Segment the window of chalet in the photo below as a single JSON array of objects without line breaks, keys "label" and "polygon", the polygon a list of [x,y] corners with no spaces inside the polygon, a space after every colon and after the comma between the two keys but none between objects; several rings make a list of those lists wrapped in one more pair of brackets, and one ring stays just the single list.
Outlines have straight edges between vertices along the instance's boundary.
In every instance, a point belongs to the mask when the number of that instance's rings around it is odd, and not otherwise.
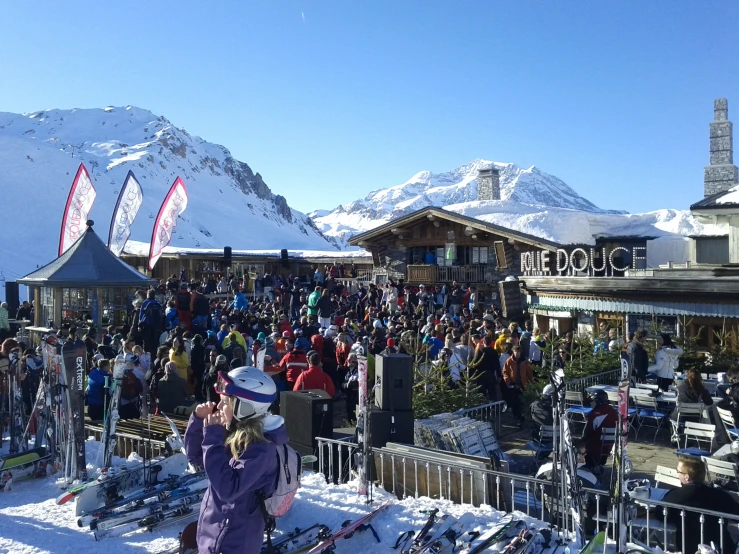
[{"label": "window of chalet", "polygon": [[435,252],[437,265],[442,266],[459,266],[470,265],[485,264],[497,265],[497,259],[494,247],[482,247],[460,246],[453,243],[447,243],[446,245],[433,247],[421,246],[409,247],[407,250],[407,264],[424,264],[426,255],[431,247]]}]

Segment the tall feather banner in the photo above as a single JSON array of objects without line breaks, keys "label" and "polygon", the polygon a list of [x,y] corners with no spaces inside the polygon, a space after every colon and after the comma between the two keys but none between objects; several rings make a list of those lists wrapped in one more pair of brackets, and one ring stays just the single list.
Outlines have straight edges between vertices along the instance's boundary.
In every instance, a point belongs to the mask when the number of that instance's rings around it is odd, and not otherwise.
[{"label": "tall feather banner", "polygon": [[69,193],[62,219],[58,255],[60,256],[71,247],[85,230],[88,217],[96,196],[96,192],[88,172],[83,164],[80,164]]},{"label": "tall feather banner", "polygon": [[151,240],[148,266],[151,271],[161,255],[164,248],[168,245],[171,240],[173,232],[177,222],[177,217],[184,212],[187,206],[188,197],[185,185],[181,178],[177,177],[170,189],[162,205],[155,221]]},{"label": "tall feather banner", "polygon": [[108,243],[108,247],[116,256],[120,256],[131,233],[131,227],[143,201],[143,191],[132,171],[129,171],[125,180],[114,210],[111,222]]}]

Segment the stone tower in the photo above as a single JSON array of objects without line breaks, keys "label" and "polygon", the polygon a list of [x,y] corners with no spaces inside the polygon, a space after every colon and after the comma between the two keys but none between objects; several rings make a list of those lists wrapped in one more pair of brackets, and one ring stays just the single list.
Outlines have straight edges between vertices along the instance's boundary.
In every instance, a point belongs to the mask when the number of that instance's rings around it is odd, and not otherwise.
[{"label": "stone tower", "polygon": [[726,98],[719,98],[714,100],[714,120],[710,124],[710,165],[704,168],[704,196],[707,197],[727,190],[737,184],[738,176],[738,171],[733,162],[733,125],[728,119],[728,102]]},{"label": "stone tower", "polygon": [[478,200],[485,201],[496,200],[500,200],[500,181],[499,170],[494,167],[479,169],[478,172],[477,178],[478,186]]}]

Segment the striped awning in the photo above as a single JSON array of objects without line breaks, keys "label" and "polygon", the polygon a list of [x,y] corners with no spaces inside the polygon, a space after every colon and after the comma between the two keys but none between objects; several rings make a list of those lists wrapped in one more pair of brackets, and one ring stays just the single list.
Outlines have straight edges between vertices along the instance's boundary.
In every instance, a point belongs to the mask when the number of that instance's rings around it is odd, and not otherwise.
[{"label": "striped awning", "polygon": [[632,300],[563,297],[543,295],[527,295],[527,305],[531,309],[557,311],[580,310],[604,312],[668,315],[674,315],[739,318],[739,304],[696,303],[688,302],[672,302],[660,301],[648,302]]}]

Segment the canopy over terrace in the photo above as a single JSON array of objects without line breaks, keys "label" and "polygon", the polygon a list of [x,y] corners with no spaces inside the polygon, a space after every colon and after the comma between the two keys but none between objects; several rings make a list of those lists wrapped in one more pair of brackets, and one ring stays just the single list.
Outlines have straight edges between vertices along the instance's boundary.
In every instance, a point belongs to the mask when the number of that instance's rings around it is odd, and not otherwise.
[{"label": "canopy over terrace", "polygon": [[36,307],[34,326],[40,330],[41,326],[60,327],[75,325],[85,327],[92,323],[98,330],[104,324],[122,323],[131,305],[135,291],[155,285],[156,281],[140,273],[114,255],[92,229],[94,221],[88,221],[85,233],[64,253],[56,259],[17,281],[31,288]]}]

